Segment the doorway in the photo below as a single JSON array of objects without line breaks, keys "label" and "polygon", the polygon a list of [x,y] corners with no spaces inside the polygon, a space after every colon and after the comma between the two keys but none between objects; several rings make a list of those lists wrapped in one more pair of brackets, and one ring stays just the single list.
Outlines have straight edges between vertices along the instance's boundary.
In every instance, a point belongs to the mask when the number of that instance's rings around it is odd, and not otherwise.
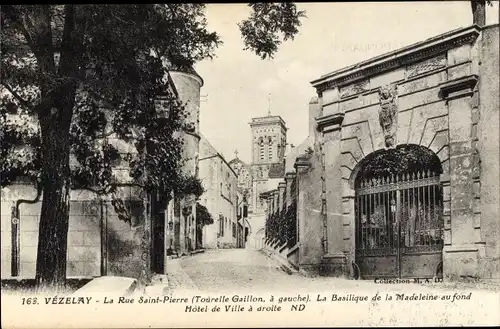
[{"label": "doorway", "polygon": [[433,153],[421,147],[385,150],[375,157],[367,159],[358,173],[355,184],[355,261],[359,268],[361,279],[385,278],[430,278],[442,275],[437,272],[442,262],[443,239],[442,196],[442,188],[440,184],[441,169],[439,160]]}]

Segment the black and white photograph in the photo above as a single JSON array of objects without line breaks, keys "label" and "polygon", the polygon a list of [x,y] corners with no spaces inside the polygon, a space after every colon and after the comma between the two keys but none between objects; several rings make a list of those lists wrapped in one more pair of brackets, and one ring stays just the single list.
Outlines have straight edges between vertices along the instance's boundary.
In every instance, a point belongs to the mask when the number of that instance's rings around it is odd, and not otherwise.
[{"label": "black and white photograph", "polygon": [[117,4],[31,4],[1,5],[0,50],[1,311],[3,328],[139,328],[180,327],[445,326],[500,325],[500,128],[499,1],[317,2]]}]

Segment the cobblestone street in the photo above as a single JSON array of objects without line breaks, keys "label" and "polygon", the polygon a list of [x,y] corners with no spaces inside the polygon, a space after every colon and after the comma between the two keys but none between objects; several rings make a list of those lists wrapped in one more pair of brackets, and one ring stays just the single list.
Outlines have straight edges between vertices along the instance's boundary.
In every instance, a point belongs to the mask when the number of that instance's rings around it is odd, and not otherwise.
[{"label": "cobblestone street", "polygon": [[[441,283],[423,284],[376,284],[372,281],[356,280],[349,280],[341,278],[325,277],[316,277],[310,278],[297,274],[290,275],[281,270],[278,262],[270,258],[260,251],[248,249],[221,249],[217,250],[208,250],[204,253],[178,259],[173,259],[168,261],[169,283],[172,290],[195,290],[214,293],[235,292],[242,293],[250,292],[259,293],[268,292],[297,293],[334,291],[355,292],[366,292],[401,291],[405,292],[443,290],[476,290],[477,284],[446,284]],[[496,287],[484,286],[478,292],[488,294]]]},{"label": "cobblestone street", "polygon": [[[173,270],[175,279],[179,277],[184,277],[184,281],[189,287],[208,292],[261,291],[266,291],[278,289],[287,291],[303,287],[307,280],[318,281],[315,279],[308,279],[298,275],[289,275],[278,268],[278,263],[268,257],[260,251],[248,249],[221,249],[217,250],[209,250],[204,253],[181,259],[171,261]],[[172,264],[174,261],[179,264]]]}]

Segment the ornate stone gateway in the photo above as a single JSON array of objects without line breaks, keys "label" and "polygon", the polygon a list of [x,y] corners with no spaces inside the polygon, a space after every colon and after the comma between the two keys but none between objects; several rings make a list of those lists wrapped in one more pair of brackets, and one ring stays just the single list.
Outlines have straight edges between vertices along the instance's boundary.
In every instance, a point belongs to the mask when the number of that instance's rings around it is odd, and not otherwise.
[{"label": "ornate stone gateway", "polygon": [[439,181],[439,174],[428,170],[388,175],[358,180],[355,201],[356,239],[356,262],[362,279],[369,279],[386,277],[399,278],[430,278],[441,275],[443,240],[442,207],[442,193]]}]

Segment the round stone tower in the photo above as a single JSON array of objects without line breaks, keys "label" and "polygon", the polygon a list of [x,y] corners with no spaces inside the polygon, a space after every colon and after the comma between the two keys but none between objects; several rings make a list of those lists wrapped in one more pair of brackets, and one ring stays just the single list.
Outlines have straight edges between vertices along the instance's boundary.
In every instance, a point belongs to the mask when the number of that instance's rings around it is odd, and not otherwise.
[{"label": "round stone tower", "polygon": [[183,172],[190,175],[197,175],[198,171],[198,157],[200,136],[199,135],[199,120],[200,98],[200,90],[203,85],[203,80],[192,67],[188,69],[179,69],[171,70],[170,74],[178,93],[179,99],[185,106],[185,110],[187,115],[186,122],[188,128],[182,135],[184,140],[183,157],[186,162],[183,168]]},{"label": "round stone tower", "polygon": [[[200,90],[203,85],[203,80],[192,67],[188,68],[180,68],[170,66],[169,72],[178,94],[178,98],[185,107],[186,117],[185,121],[187,128],[181,134],[183,141],[183,156],[184,164],[182,168],[183,173],[190,176],[198,176],[199,144],[200,140],[199,127]],[[180,212],[174,215],[174,221],[176,228],[174,233],[175,247],[180,254],[184,254],[192,250],[196,249],[196,203],[194,198],[187,197],[180,200],[176,198],[174,202],[178,203]]]}]

